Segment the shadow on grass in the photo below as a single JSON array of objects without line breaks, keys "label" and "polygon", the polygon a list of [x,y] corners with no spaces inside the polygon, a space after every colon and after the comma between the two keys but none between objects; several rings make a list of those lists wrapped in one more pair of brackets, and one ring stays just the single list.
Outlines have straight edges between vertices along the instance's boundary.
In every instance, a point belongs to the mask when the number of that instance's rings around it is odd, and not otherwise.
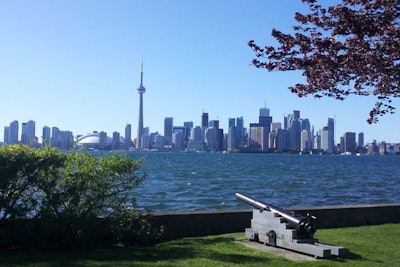
[{"label": "shadow on grass", "polygon": [[152,247],[117,247],[105,249],[80,250],[76,251],[59,251],[55,250],[51,251],[17,251],[0,253],[0,266],[34,266],[38,265],[49,266],[91,266],[91,264],[98,266],[116,266],[120,265],[135,266],[149,266],[156,262],[161,262],[167,264],[173,265],[173,262],[197,259],[205,259],[219,262],[227,264],[242,264],[247,262],[258,263],[267,263],[268,258],[252,255],[246,255],[247,253],[234,248],[234,238],[230,238],[220,237],[221,238],[204,239],[200,238],[192,239],[183,239],[161,243]]}]

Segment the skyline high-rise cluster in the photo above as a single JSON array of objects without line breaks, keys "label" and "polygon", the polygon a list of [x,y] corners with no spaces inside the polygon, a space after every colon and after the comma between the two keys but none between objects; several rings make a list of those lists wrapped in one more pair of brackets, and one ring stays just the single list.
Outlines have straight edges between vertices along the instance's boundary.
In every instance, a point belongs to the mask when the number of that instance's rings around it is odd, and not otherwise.
[{"label": "skyline high-rise cluster", "polygon": [[22,123],[21,136],[19,140],[19,121],[14,121],[4,128],[4,144],[11,144],[20,143],[37,147],[47,145],[62,149],[69,149],[75,146],[88,149],[124,149],[174,151],[229,151],[263,153],[270,152],[296,152],[319,153],[347,153],[351,154],[358,153],[376,153],[376,148],[369,150],[364,147],[363,133],[359,133],[356,143],[356,133],[346,132],[340,140],[339,144],[335,144],[335,122],[334,118],[328,118],[327,125],[315,131],[308,118],[301,118],[300,111],[296,110],[284,117],[283,126],[281,122],[274,122],[269,109],[265,107],[259,109],[259,117],[258,122],[252,123],[246,129],[243,117],[229,118],[228,123],[228,129],[226,133],[220,126],[219,120],[210,120],[208,113],[203,111],[201,115],[200,126],[194,126],[192,121],[184,122],[183,126],[176,126],[173,122],[173,117],[165,117],[164,122],[164,130],[163,135],[157,132],[151,134],[149,128],[144,127],[143,96],[146,90],[143,84],[143,62],[141,63],[140,84],[137,90],[139,94],[139,112],[137,137],[132,141],[132,124],[127,124],[125,128],[125,137],[121,136],[119,132],[113,132],[110,138],[105,131],[91,133],[84,136],[78,135],[75,140],[71,131],[62,131],[56,127],[43,127],[41,145],[39,142],[39,138],[35,136],[35,122],[32,120]]},{"label": "skyline high-rise cluster", "polygon": [[243,117],[233,118],[228,119],[229,127],[226,133],[219,125],[219,120],[209,120],[209,114],[204,111],[201,115],[200,126],[194,126],[192,121],[185,122],[182,127],[173,124],[173,117],[166,117],[164,121],[164,131],[163,135],[157,132],[151,134],[148,128],[144,126],[141,143],[139,147],[137,138],[131,140],[132,124],[127,124],[125,128],[125,136],[121,136],[119,132],[113,132],[110,138],[105,131],[95,132],[84,136],[78,135],[74,138],[72,131],[63,131],[56,127],[43,126],[41,138],[41,144],[35,133],[35,121],[31,120],[21,124],[21,132],[19,136],[19,122],[16,120],[4,127],[4,144],[16,144],[20,143],[37,147],[45,145],[62,149],[69,149],[75,146],[90,149],[124,149],[174,151],[223,151],[258,152],[295,152],[336,153],[346,153],[350,154],[359,153],[377,154],[396,153],[400,149],[398,145],[387,144],[383,142],[377,145],[376,141],[364,147],[364,134],[349,132],[344,133],[337,145],[334,139],[335,122],[334,118],[328,118],[327,125],[315,131],[309,120],[301,118],[300,111],[295,111],[284,117],[284,122],[274,122],[269,113],[269,109],[265,107],[259,110],[259,121],[255,123],[250,123],[248,128],[244,127],[245,123]]}]

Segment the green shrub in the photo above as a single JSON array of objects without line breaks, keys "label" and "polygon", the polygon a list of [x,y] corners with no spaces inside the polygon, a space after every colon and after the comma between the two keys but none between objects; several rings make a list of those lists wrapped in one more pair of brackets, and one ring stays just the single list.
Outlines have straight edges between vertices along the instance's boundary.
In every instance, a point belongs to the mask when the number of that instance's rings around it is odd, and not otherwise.
[{"label": "green shrub", "polygon": [[25,145],[14,145],[10,146],[0,146],[0,220],[22,218],[36,216],[38,208],[41,204],[42,197],[41,192],[38,186],[43,180],[47,180],[52,181],[58,174],[66,159],[66,154],[56,152],[56,150],[47,147],[41,150],[32,148]]},{"label": "green shrub", "polygon": [[[60,152],[52,148],[37,149],[22,145],[0,146],[0,221],[22,218],[35,218],[35,239],[36,245],[45,246],[63,246],[82,247],[103,238],[126,243],[138,242],[131,239],[142,239],[147,244],[162,231],[152,229],[150,213],[141,214],[136,207],[136,199],[132,196],[132,192],[145,178],[145,174],[139,171],[144,159],[134,160],[125,154],[119,153],[108,154],[103,156],[94,156],[87,152],[72,151],[68,153]],[[4,235],[6,231],[0,231]]]}]

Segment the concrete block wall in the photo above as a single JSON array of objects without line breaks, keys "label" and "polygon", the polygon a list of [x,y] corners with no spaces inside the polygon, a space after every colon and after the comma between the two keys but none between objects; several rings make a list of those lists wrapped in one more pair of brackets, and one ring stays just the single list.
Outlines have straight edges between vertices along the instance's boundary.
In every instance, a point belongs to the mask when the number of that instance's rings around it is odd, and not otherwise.
[{"label": "concrete block wall", "polygon": [[[164,213],[154,213],[155,225],[164,225],[165,229],[163,237],[167,239],[183,237],[188,237],[212,235],[244,231],[245,227],[250,227],[250,223],[252,216],[252,209],[249,210],[219,211],[174,212]],[[297,208],[286,208],[304,216],[308,213],[317,217],[316,224],[317,229],[347,227],[367,225],[374,225],[390,223],[400,223],[400,202],[393,204],[364,205],[346,206],[335,206],[319,207]]]}]

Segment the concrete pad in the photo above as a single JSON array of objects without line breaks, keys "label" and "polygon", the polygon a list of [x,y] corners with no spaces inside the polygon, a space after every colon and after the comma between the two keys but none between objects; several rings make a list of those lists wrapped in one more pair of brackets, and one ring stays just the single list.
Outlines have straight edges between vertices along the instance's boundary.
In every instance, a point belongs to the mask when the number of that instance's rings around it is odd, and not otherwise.
[{"label": "concrete pad", "polygon": [[236,242],[245,246],[248,247],[260,250],[266,252],[271,253],[278,256],[284,257],[289,260],[296,261],[316,261],[317,259],[312,256],[299,253],[281,248],[265,245],[261,243],[247,240],[239,240],[241,241],[236,241]]}]

